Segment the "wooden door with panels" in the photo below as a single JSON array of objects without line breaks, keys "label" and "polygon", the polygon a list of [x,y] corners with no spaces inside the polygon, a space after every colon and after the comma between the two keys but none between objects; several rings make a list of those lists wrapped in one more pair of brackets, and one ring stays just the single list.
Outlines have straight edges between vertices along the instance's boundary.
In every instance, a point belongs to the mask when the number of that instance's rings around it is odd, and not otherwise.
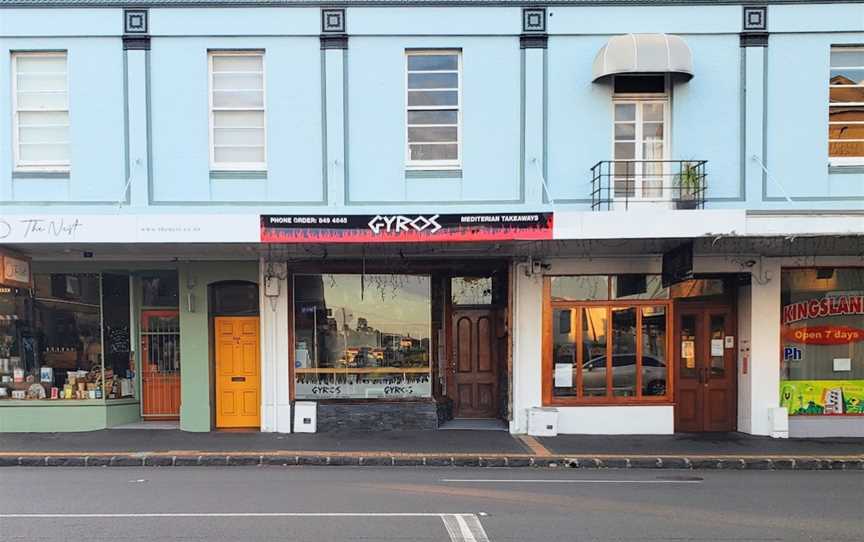
[{"label": "wooden door with panels", "polygon": [[260,427],[260,324],[258,316],[245,316],[241,317],[214,317],[215,339],[216,409],[216,428]]},{"label": "wooden door with panels", "polygon": [[675,430],[681,432],[723,432],[736,430],[737,376],[735,325],[734,312],[730,306],[698,305],[679,302],[676,313],[676,389]]},{"label": "wooden door with panels", "polygon": [[495,308],[454,308],[452,315],[452,354],[448,382],[448,396],[453,399],[453,408],[454,418],[497,418],[499,408],[499,394],[497,338],[496,322],[498,316]]}]

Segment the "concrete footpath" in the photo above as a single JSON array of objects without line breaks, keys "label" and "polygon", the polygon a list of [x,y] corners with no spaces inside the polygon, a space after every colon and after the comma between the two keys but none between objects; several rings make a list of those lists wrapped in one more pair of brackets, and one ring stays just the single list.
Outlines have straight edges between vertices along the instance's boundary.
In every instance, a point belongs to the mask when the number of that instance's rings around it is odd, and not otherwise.
[{"label": "concrete footpath", "polygon": [[864,438],[811,439],[774,439],[733,433],[715,434],[681,434],[666,436],[614,436],[568,435],[545,438],[511,435],[504,431],[462,430],[324,433],[316,434],[279,434],[252,432],[189,433],[170,429],[112,429],[85,433],[0,433],[0,466],[178,466],[287,465],[461,466],[572,468],[747,469],[770,470],[864,470]]}]

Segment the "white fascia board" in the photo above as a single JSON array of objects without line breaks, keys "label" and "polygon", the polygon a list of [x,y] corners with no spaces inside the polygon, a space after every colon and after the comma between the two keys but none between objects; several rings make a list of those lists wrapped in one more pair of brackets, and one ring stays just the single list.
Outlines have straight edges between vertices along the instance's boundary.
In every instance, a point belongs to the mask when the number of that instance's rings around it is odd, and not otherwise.
[{"label": "white fascia board", "polygon": [[640,210],[630,210],[594,212],[590,211],[568,212],[555,212],[553,223],[553,238],[557,240],[574,239],[617,239],[692,238],[722,235],[727,236],[743,235],[745,231],[745,210]]},{"label": "white fascia board", "polygon": [[848,214],[832,213],[812,214],[748,214],[746,218],[746,235],[762,237],[766,236],[813,235],[864,235],[864,214],[852,213]]},{"label": "white fascia board", "polygon": [[28,215],[6,215],[0,219],[0,243],[232,243],[255,243],[260,241],[260,216],[256,214],[156,214],[108,215],[84,214]]}]

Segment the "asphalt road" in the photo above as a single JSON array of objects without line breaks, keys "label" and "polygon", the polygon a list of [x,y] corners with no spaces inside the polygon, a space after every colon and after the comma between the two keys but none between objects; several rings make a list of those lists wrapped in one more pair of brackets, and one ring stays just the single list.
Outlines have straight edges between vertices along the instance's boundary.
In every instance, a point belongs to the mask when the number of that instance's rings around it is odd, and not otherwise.
[{"label": "asphalt road", "polygon": [[864,540],[864,472],[606,471],[570,470],[435,468],[263,467],[164,468],[0,468],[0,541],[307,541],[311,542],[434,541],[504,542],[509,541],[712,541],[717,540],[856,541]]}]

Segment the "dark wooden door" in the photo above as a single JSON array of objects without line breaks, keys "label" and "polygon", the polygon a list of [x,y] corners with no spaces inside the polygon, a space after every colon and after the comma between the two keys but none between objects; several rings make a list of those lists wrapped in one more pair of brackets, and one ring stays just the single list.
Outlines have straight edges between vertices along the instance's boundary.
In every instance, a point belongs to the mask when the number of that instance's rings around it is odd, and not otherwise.
[{"label": "dark wooden door", "polygon": [[695,432],[732,431],[736,425],[736,393],[737,389],[735,324],[733,311],[729,307],[688,305],[681,303],[676,312],[676,405],[675,414],[676,432]]},{"label": "dark wooden door", "polygon": [[452,316],[452,354],[450,370],[451,374],[448,380],[448,396],[452,398],[455,418],[493,418],[498,416],[498,363],[496,323],[495,309],[491,308],[454,309]]}]

